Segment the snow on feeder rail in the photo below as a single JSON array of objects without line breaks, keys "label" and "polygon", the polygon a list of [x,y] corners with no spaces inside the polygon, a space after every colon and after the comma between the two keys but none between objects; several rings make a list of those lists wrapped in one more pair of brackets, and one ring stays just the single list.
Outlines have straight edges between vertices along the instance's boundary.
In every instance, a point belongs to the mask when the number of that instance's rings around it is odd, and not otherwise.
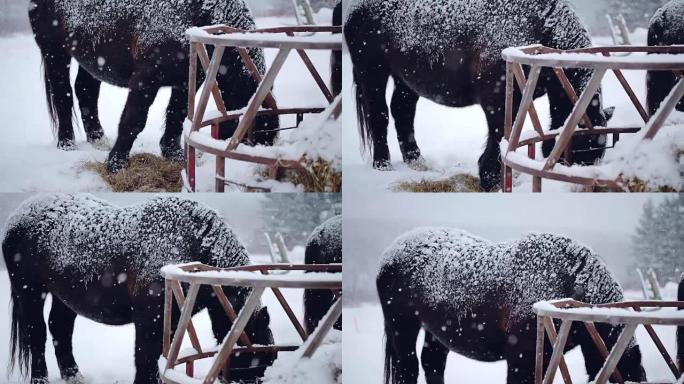
[{"label": "snow on feeder rail", "polygon": [[[653,325],[674,326],[684,326],[684,312],[675,309],[684,309],[684,301],[631,301],[593,305],[569,299],[538,302],[532,306],[537,318],[536,361],[535,384],[552,383],[559,367],[565,384],[572,384],[568,368],[562,355],[573,323],[578,322],[584,325],[605,361],[595,380],[595,384],[606,384],[612,374],[613,382],[625,383],[616,366],[628,346],[638,326],[644,327],[676,379],[680,378],[682,373],[673,361],[662,342],[653,329]],[[611,352],[607,348],[605,342],[597,331],[595,323],[608,323],[612,325],[625,325]],[[546,372],[543,371],[545,335],[552,345],[552,355]],[[554,320],[561,320],[559,331],[555,329]]]},{"label": "snow on feeder rail", "polygon": [[[684,94],[684,45],[652,47],[642,46],[618,46],[585,48],[564,51],[539,45],[523,47],[506,49],[501,53],[506,62],[506,117],[504,125],[504,138],[501,145],[503,168],[504,192],[512,192],[513,184],[512,169],[533,176],[533,192],[541,192],[543,178],[582,185],[591,188],[599,186],[617,190],[625,189],[620,185],[620,175],[611,175],[607,172],[601,172],[600,165],[569,167],[557,164],[563,153],[568,161],[572,153],[572,140],[574,136],[591,135],[612,135],[613,147],[623,133],[639,133],[644,141],[653,140]],[[645,126],[615,127],[594,127],[586,112],[594,95],[601,86],[601,81],[609,70],[613,72],[632,103],[644,121]],[[533,103],[534,92],[543,68],[551,68],[575,106],[562,128],[556,131],[544,131]],[[642,104],[623,74],[624,70],[670,71],[680,78],[657,112],[652,117]],[[593,73],[584,91],[578,96],[564,70],[573,68],[592,69]],[[543,161],[536,161],[535,144],[555,138],[556,143],[548,158]],[[522,93],[520,105],[514,118],[514,81]],[[532,121],[534,132],[522,132],[527,113]],[[527,157],[515,151],[526,146],[528,150]],[[527,79],[522,65],[531,67]],[[577,130],[580,121],[584,122],[586,129]],[[641,55],[618,56],[625,53],[641,53]]]},{"label": "snow on feeder rail", "polygon": [[[288,264],[253,265],[230,268],[219,268],[199,263],[188,263],[163,267],[160,272],[165,279],[165,292],[163,344],[163,355],[160,359],[160,377],[162,382],[172,384],[190,382],[207,384],[214,383],[221,374],[224,380],[228,379],[230,357],[239,353],[280,352],[288,352],[298,353],[301,358],[310,358],[316,351],[341,314],[342,264],[320,264],[316,265]],[[255,311],[266,288],[271,289],[303,341],[302,345],[253,345],[244,331],[248,321]],[[218,347],[201,347],[192,320],[193,309],[197,295],[202,285],[210,286],[233,326]],[[314,332],[308,336],[279,288],[330,289],[336,297],[334,302]],[[221,288],[223,286],[250,287],[252,290],[240,311],[236,313],[229,300]],[[196,360],[211,358],[211,367],[205,377],[199,379],[195,377],[194,366]],[[181,312],[176,331],[172,334],[172,310],[174,299]],[[189,352],[180,350],[183,338],[187,331],[193,350]],[[301,271],[318,273],[294,274],[275,274],[276,271]],[[185,363],[185,374],[173,368]],[[181,283],[189,284],[186,298]],[[243,345],[237,346],[238,339]]]},{"label": "snow on feeder rail", "polygon": [[[341,26],[303,26],[268,28],[252,30],[242,30],[223,25],[214,25],[203,27],[193,27],[185,32],[190,42],[190,57],[188,104],[188,119],[191,125],[185,136],[187,164],[185,178],[186,188],[195,192],[196,176],[196,149],[216,156],[215,192],[224,192],[226,184],[236,184],[225,178],[225,159],[249,162],[267,166],[269,178],[275,178],[282,167],[302,171],[305,158],[285,158],[260,154],[240,150],[240,144],[252,128],[257,116],[296,115],[297,126],[289,128],[279,128],[280,131],[299,127],[305,114],[320,114],[320,118],[314,121],[320,128],[330,119],[338,119],[341,111],[341,96],[334,96],[304,50],[323,50],[342,51]],[[329,105],[318,107],[297,107],[279,108],[276,104],[271,89],[291,50],[296,50]],[[259,86],[246,107],[240,110],[226,111],[217,80],[221,59],[226,47],[237,47],[241,59]],[[248,53],[248,48],[278,48],[278,54],[265,74],[261,74]],[[233,135],[227,142],[219,139],[219,123],[237,119],[238,125]],[[196,105],[197,81],[197,62],[198,58],[206,74],[203,88]],[[210,96],[215,101],[218,111],[206,111]],[[199,133],[200,129],[211,125],[211,137]],[[213,46],[213,56],[209,58],[207,46]]]}]

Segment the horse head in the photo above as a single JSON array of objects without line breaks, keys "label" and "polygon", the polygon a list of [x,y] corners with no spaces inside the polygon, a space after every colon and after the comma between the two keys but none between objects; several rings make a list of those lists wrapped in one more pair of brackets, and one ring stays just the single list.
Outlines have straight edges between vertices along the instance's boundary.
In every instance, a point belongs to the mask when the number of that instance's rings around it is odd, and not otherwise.
[{"label": "horse head", "polygon": [[[607,135],[589,134],[585,132],[581,135],[577,135],[572,138],[572,151],[571,158],[566,158],[564,154],[561,159],[570,164],[578,164],[587,165],[596,163],[604,154],[607,141]],[[613,107],[604,108],[601,88],[593,96],[585,112],[593,127],[606,127],[613,116],[615,108]],[[552,106],[552,116],[556,122],[561,122],[560,127],[553,126],[552,129],[561,128],[565,121],[569,116],[574,106],[568,97],[564,95],[563,102]],[[588,71],[578,71],[568,70],[566,72],[571,83],[578,94],[580,94],[586,89],[590,74]],[[543,143],[543,152],[545,157],[549,156],[556,142],[555,140],[548,140]],[[583,117],[578,124],[580,131],[586,131],[587,125]],[[554,85],[559,87],[560,83]]]},{"label": "horse head", "polygon": [[[265,369],[271,366],[277,357],[277,352],[273,351],[260,351],[258,352],[237,352],[230,356],[230,366],[229,375],[230,380],[240,382],[244,381],[251,382],[264,376]],[[255,310],[243,331],[253,346],[267,346],[275,344],[273,334],[270,328],[270,317],[266,306]],[[217,340],[220,344],[222,340],[228,334],[232,326],[232,322],[228,320],[224,313],[222,308],[214,307],[209,306],[210,316],[213,310],[221,314],[212,316],[212,329]],[[245,347],[241,337],[237,343],[236,348]],[[240,310],[241,306],[235,306],[236,311]],[[223,291],[228,291],[225,287]]]},{"label": "horse head", "polygon": [[618,371],[620,372],[625,382],[633,382],[637,383],[644,382],[647,380],[645,371],[642,364],[642,355],[639,347],[634,340],[632,342],[623,355],[617,366]]},{"label": "horse head", "polygon": [[[571,162],[573,164],[585,164],[583,165],[593,164],[603,156],[607,142],[607,136],[604,134],[600,135],[584,135],[574,137],[572,142],[573,148],[573,152]],[[600,90],[594,95],[585,113],[589,118],[593,127],[606,127],[613,116],[616,107],[604,108],[602,94]],[[579,129],[586,129],[587,127],[583,119],[579,125]]]},{"label": "horse head", "polygon": [[[243,353],[233,356],[231,360],[231,366],[236,367],[231,372],[231,380],[251,380],[258,377],[262,377],[266,368],[274,363],[277,356],[277,352],[260,352],[258,353]],[[266,306],[256,310],[245,328],[245,332],[253,345],[268,346],[274,343],[273,333],[270,328],[270,316]]]}]

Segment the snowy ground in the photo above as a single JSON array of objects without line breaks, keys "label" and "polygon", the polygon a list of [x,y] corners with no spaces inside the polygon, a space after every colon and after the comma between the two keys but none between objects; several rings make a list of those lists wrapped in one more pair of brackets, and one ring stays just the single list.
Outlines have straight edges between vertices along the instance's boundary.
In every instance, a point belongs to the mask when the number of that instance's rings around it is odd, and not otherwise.
[{"label": "snowy ground", "polygon": [[[74,355],[84,376],[89,384],[122,384],[132,382],[135,372],[133,355],[134,347],[134,325],[116,326],[109,326],[97,323],[79,316],[76,320],[73,337]],[[268,290],[263,297],[263,304],[268,306],[271,322],[271,328],[277,343],[300,343],[301,340],[273,294]],[[10,384],[21,383],[16,374],[7,377],[6,364],[8,360],[10,319],[8,310],[0,313],[0,382]],[[194,322],[202,345],[215,345],[208,314],[204,311],[194,316]],[[64,384],[60,377],[49,334],[46,346],[46,356],[50,382],[54,384]],[[303,313],[302,300],[303,291],[298,289],[283,289],[282,291],[295,313],[301,318]],[[0,305],[9,309],[9,284],[7,272],[3,270],[0,273]],[[326,350],[326,357],[333,363],[340,359],[339,342]],[[291,260],[296,263],[304,262],[304,247],[296,247],[290,254]],[[270,256],[263,255],[252,258],[255,263],[270,262]],[[45,306],[45,319],[48,315],[50,306],[50,295]],[[183,348],[191,347],[186,337]],[[197,364],[197,373],[202,369],[202,364]]]},{"label": "snowy ground", "polygon": [[[76,108],[78,125],[76,130],[77,150],[69,152],[57,150],[52,132],[45,103],[40,53],[32,35],[15,35],[0,38],[0,50],[4,53],[0,61],[0,115],[4,124],[0,132],[0,141],[5,149],[0,154],[0,192],[59,191],[108,191],[108,187],[96,173],[81,169],[86,161],[105,161],[109,151],[97,149],[87,143]],[[297,54],[291,54],[275,84],[274,92],[280,107],[299,106],[325,106],[325,100]],[[170,89],[161,89],[151,108],[145,130],[140,134],[133,147],[132,154],[144,152],[160,154],[158,143],[163,131],[165,109],[170,95]],[[119,119],[126,100],[127,90],[103,84],[99,101],[100,119],[107,136],[111,142],[116,138]],[[214,156],[204,156],[198,160],[197,191],[213,191]],[[243,183],[255,173],[253,165],[228,160],[227,165],[227,178]],[[324,80],[329,78],[330,51],[312,51],[308,54]],[[257,27],[295,25],[297,21],[293,18],[257,18]],[[330,24],[332,11],[324,8],[316,16],[319,23]],[[274,190],[292,191],[296,188],[290,183],[273,186]],[[294,116],[281,119],[282,126],[294,126]],[[267,64],[274,59],[276,51],[269,48],[266,52]],[[77,71],[75,64],[72,69],[72,85]],[[282,137],[286,137],[291,133],[285,130]]]},{"label": "snowy ground", "polygon": [[[344,306],[343,326],[346,332],[343,342],[344,383],[350,383],[382,383],[384,358],[383,329],[383,319],[380,305],[375,303],[358,306]],[[445,378],[445,382],[474,383],[504,383],[506,379],[506,365],[505,361],[489,363],[472,360],[451,352],[448,356]],[[640,326],[637,331],[637,338],[643,357],[643,363],[649,382],[673,382],[674,378],[644,328]],[[572,378],[573,383],[587,383],[588,379],[580,350],[576,348],[565,355]],[[672,357],[675,352],[675,327],[655,326],[655,329]],[[676,285],[670,284],[663,291],[664,299],[673,299],[676,295]],[[417,342],[417,350],[419,355],[423,344],[423,331],[420,332]],[[642,298],[639,292],[627,292],[629,298]],[[421,367],[419,383],[423,384],[425,381]],[[556,377],[555,383],[562,383],[562,378]]]},{"label": "snowy ground", "polygon": [[[394,171],[379,171],[372,169],[369,155],[360,153],[355,107],[347,107],[344,112],[343,148],[345,183],[345,188],[356,189],[361,187],[370,192],[393,190],[400,181],[440,180],[462,173],[478,176],[477,161],[483,150],[487,135],[487,126],[484,113],[478,105],[458,109],[441,106],[421,97],[418,104],[415,122],[415,133],[416,139],[427,162],[428,171],[413,171],[402,162],[393,120],[390,115],[388,140]],[[609,73],[603,80],[604,107],[616,106],[615,117],[610,121],[609,126],[618,126],[643,124],[636,110],[613,74]],[[351,63],[349,55],[344,55],[344,101],[347,106],[355,105]],[[643,103],[645,98],[645,71],[624,71],[625,76]],[[545,130],[550,122],[548,99],[544,97],[534,102]],[[530,192],[532,187],[531,176],[519,175],[514,183],[514,191],[519,192]],[[545,180],[543,189],[548,192],[569,191],[573,188],[571,184]],[[646,31],[642,29],[635,32],[632,37],[633,44],[640,45],[646,43]],[[596,45],[610,45],[610,37],[599,37],[594,40]],[[390,79],[387,90],[387,99],[390,99],[393,89],[393,83]],[[531,122],[527,118],[525,130],[532,130]],[[537,153],[541,153],[540,144]]]}]

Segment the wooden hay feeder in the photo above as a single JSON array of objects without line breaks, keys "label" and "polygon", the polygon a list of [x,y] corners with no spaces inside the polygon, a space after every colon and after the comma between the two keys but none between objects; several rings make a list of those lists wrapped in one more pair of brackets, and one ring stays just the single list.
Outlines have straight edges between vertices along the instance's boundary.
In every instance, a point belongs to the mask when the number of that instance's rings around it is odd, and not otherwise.
[{"label": "wooden hay feeder", "polygon": [[[292,264],[254,265],[223,269],[196,263],[165,266],[161,272],[165,279],[165,296],[163,334],[163,359],[164,367],[160,366],[160,378],[163,383],[172,384],[179,384],[189,379],[196,383],[211,384],[220,377],[229,381],[230,357],[240,353],[289,352],[298,353],[300,358],[311,358],[342,313],[342,264],[324,264],[314,265]],[[259,305],[262,296],[267,288],[270,288],[284,310],[303,342],[301,345],[253,345],[244,330],[249,320]],[[218,347],[201,347],[192,319],[192,313],[199,290],[204,285],[211,287],[232,326],[229,332]],[[280,288],[329,289],[334,293],[336,299],[314,332],[308,336],[282,293]],[[248,287],[252,289],[240,311],[236,313],[234,308],[222,290],[222,286]],[[194,364],[198,359],[212,359],[210,368],[206,376],[201,378],[195,377]],[[175,332],[172,332],[172,309],[175,301],[181,311]],[[194,351],[181,353],[181,343],[187,331]],[[287,275],[275,274],[280,271],[322,272],[314,274]],[[185,363],[185,374],[173,368]],[[186,296],[180,283],[185,283],[189,285]],[[242,345],[237,345],[238,339]]]},{"label": "wooden hay feeder", "polygon": [[[652,325],[677,326],[684,326],[684,312],[674,311],[662,311],[666,308],[675,308],[684,309],[684,301],[632,301],[595,305],[588,304],[570,299],[564,299],[548,302],[539,302],[533,305],[533,310],[537,315],[537,327],[535,384],[552,384],[559,367],[565,384],[573,384],[563,353],[573,323],[577,322],[584,325],[605,361],[595,380],[595,384],[606,384],[612,375],[613,381],[622,384],[626,383],[616,366],[626,350],[639,324],[644,327],[676,379],[680,378],[682,373],[673,361]],[[624,326],[613,348],[609,351],[604,341],[598,332],[595,323],[607,323]],[[552,353],[546,372],[543,372],[545,336],[549,339],[552,346]],[[554,320],[561,320],[559,331],[555,329]],[[611,313],[605,313],[605,309],[611,309]]]},{"label": "wooden hay feeder", "polygon": [[[506,61],[506,94],[504,134],[506,141],[502,142],[503,192],[513,192],[513,169],[533,176],[533,192],[541,192],[543,178],[582,185],[590,190],[594,187],[606,187],[613,190],[623,190],[617,179],[600,179],[578,175],[567,171],[567,167],[556,167],[561,155],[565,154],[565,159],[569,161],[573,150],[572,137],[584,135],[611,135],[613,147],[622,133],[635,133],[644,130],[643,140],[653,140],[684,94],[684,46],[665,46],[657,47],[635,46],[622,46],[587,48],[563,51],[539,45],[519,48],[504,49],[503,57]],[[609,70],[612,71],[643,120],[646,126],[614,127],[594,127],[586,112],[593,97],[600,87],[603,78]],[[553,70],[574,107],[564,126],[554,132],[544,132],[533,102],[534,92],[543,67]],[[680,78],[657,112],[652,117],[642,104],[623,74],[622,70],[672,71]],[[564,70],[573,68],[591,69],[593,73],[584,91],[578,96]],[[535,160],[535,144],[555,138],[556,143],[549,157],[542,161]],[[514,81],[523,95],[514,120]],[[522,134],[523,127],[528,113],[534,128],[530,135]],[[620,56],[626,53],[661,54],[659,58],[649,55]],[[517,153],[517,148],[528,147],[527,156]],[[583,120],[587,129],[578,130],[578,124]],[[529,73],[526,78],[523,65],[530,67]]]},{"label": "wooden hay feeder", "polygon": [[[185,179],[187,189],[195,192],[196,176],[196,150],[216,156],[215,192],[224,192],[226,184],[245,186],[225,179],[225,159],[261,164],[268,167],[268,177],[275,179],[280,169],[303,170],[306,159],[291,160],[241,153],[238,147],[248,134],[258,116],[295,115],[299,126],[305,114],[322,114],[321,124],[330,118],[338,119],[341,111],[341,95],[335,98],[304,50],[323,50],[340,51],[342,47],[341,26],[308,26],[284,27],[249,30],[240,30],[224,25],[217,25],[190,29],[185,33],[190,42],[190,57],[188,107],[188,119],[191,123],[191,130],[185,137],[187,161]],[[329,104],[318,108],[305,107],[279,108],[272,94],[272,87],[292,49],[296,51]],[[217,81],[217,76],[224,51],[228,46],[237,49],[244,64],[259,85],[255,94],[246,107],[237,111],[227,111]],[[260,73],[248,52],[248,48],[278,48],[278,54],[265,74]],[[218,140],[219,123],[232,120],[240,121],[229,141]],[[197,61],[198,57],[206,75],[203,88],[196,105],[197,77]],[[215,101],[218,111],[206,111],[210,96]],[[211,137],[200,134],[199,129],[211,125]],[[213,47],[213,56],[209,58],[207,46]],[[298,127],[276,129],[280,131]],[[253,189],[265,190],[255,186]]]}]

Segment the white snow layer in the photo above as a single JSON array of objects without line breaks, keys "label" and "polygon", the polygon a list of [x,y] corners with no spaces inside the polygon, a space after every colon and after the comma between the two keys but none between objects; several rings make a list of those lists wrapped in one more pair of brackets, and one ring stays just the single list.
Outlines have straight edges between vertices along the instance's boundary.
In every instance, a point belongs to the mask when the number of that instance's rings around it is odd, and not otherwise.
[{"label": "white snow layer", "polygon": [[282,354],[271,367],[267,368],[264,378],[264,384],[305,384],[309,383],[324,384],[342,384],[342,332],[337,330],[332,329],[326,337],[321,345],[312,358],[299,358],[297,353],[287,354]]}]

